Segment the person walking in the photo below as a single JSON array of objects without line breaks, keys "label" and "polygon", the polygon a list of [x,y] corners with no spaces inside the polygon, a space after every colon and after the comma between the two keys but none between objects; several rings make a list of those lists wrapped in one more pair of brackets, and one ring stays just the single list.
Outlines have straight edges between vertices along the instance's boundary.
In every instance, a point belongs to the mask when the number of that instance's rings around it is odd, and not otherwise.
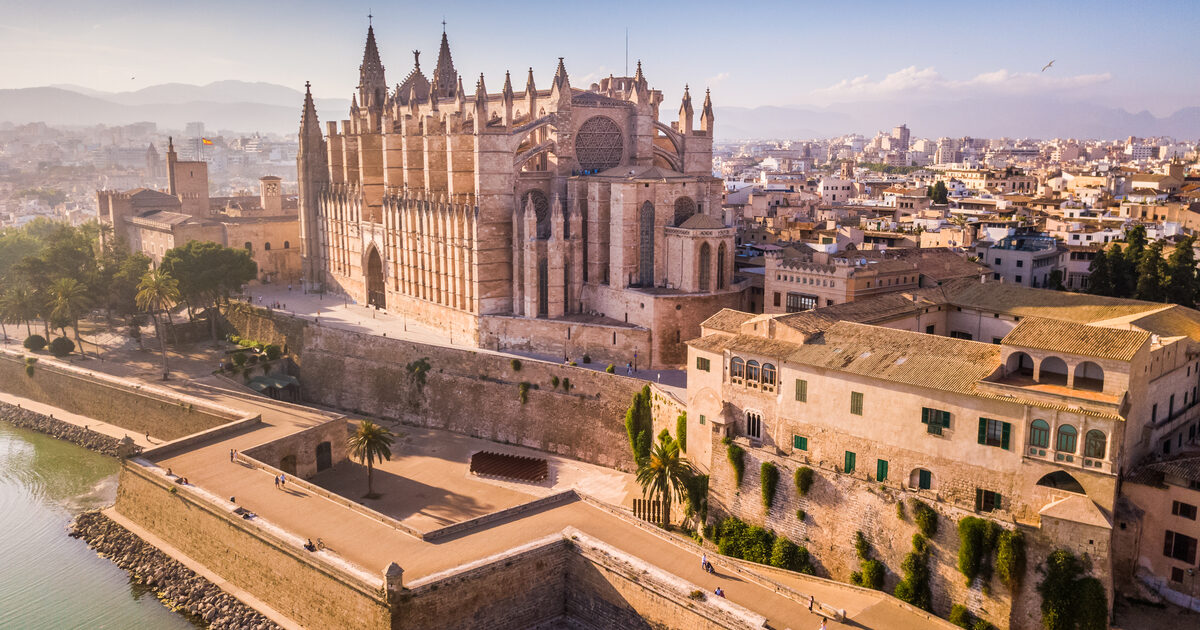
[{"label": "person walking", "polygon": [[286,489],[286,474],[281,474],[280,477],[280,486],[282,489]]},{"label": "person walking", "polygon": [[810,594],[810,598],[808,604],[808,611],[811,612],[813,611],[815,600],[814,596]]},{"label": "person walking", "polygon": [[230,454],[230,461],[233,462],[235,461],[235,451],[234,449],[230,449],[229,456]]},{"label": "person walking", "polygon": [[823,619],[820,627],[819,630],[827,630],[827,619]]},{"label": "person walking", "polygon": [[708,565],[707,557],[706,553],[702,553],[701,561],[701,565],[702,569],[703,570],[707,571]]},{"label": "person walking", "polygon": [[[273,478],[275,489],[279,491],[280,485],[280,480],[278,476],[276,476]],[[811,610],[811,604],[810,606],[810,612]]]}]

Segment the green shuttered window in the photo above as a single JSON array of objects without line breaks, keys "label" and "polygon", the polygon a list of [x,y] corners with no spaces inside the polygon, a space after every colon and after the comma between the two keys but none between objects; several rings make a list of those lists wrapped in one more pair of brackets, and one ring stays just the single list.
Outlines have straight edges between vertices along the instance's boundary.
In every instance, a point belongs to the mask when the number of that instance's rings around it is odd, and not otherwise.
[{"label": "green shuttered window", "polygon": [[799,450],[808,450],[808,445],[807,438],[799,435],[793,435],[793,448]]},{"label": "green shuttered window", "polygon": [[937,435],[941,435],[943,429],[950,427],[950,413],[946,411],[922,407],[921,422],[926,425],[928,433]]},{"label": "green shuttered window", "polygon": [[1010,444],[1011,424],[1006,422],[980,417],[979,422],[978,443],[980,444],[999,447],[1008,450]]},{"label": "green shuttered window", "polygon": [[803,379],[795,379],[795,400],[801,402],[807,402],[807,381]]},{"label": "green shuttered window", "polygon": [[921,468],[918,473],[918,489],[927,490],[931,488],[931,480],[932,476],[930,471]]},{"label": "green shuttered window", "polygon": [[864,397],[862,393],[858,392],[851,392],[851,401],[850,412],[854,415],[863,415],[863,407]]},{"label": "green shuttered window", "polygon": [[876,481],[882,482],[886,480],[888,476],[888,461],[880,459],[877,462]]},{"label": "green shuttered window", "polygon": [[854,472],[856,465],[856,455],[854,452],[846,451],[845,454],[845,464],[843,472],[848,474]]}]

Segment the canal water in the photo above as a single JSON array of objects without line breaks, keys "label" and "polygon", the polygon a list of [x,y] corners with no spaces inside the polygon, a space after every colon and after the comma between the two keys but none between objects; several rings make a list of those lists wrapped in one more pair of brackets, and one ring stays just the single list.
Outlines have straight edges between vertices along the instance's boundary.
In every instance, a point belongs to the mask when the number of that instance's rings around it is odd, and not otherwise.
[{"label": "canal water", "polygon": [[109,505],[116,495],[118,460],[96,454],[77,446],[0,422],[0,629],[40,630],[87,629],[190,630],[196,625],[166,608],[150,593],[130,582],[128,574],[106,559],[100,557],[81,540],[67,536],[67,527],[76,512]]}]

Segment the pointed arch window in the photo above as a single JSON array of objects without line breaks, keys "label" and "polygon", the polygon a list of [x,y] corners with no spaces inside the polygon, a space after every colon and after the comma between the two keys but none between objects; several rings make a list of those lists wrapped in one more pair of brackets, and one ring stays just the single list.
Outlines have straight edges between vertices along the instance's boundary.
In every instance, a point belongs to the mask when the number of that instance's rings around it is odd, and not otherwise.
[{"label": "pointed arch window", "polygon": [[655,221],[655,212],[654,205],[648,201],[641,206],[639,222],[640,251],[639,268],[639,285],[645,287],[654,287]]}]

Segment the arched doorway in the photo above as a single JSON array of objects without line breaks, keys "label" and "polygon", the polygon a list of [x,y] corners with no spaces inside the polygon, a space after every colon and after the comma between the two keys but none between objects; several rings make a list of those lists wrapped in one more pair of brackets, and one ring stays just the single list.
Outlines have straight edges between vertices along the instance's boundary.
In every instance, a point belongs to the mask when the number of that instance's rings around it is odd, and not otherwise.
[{"label": "arched doorway", "polygon": [[366,269],[367,293],[368,305],[380,308],[386,308],[385,288],[382,261],[377,249],[372,245],[368,252]]},{"label": "arched doorway", "polygon": [[318,444],[315,450],[316,464],[316,468],[318,472],[322,471],[331,467],[332,463],[331,443],[327,441]]},{"label": "arched doorway", "polygon": [[639,285],[645,287],[652,287],[654,283],[654,250],[655,210],[653,204],[647,200],[642,206],[640,212],[639,230],[640,242]]}]

